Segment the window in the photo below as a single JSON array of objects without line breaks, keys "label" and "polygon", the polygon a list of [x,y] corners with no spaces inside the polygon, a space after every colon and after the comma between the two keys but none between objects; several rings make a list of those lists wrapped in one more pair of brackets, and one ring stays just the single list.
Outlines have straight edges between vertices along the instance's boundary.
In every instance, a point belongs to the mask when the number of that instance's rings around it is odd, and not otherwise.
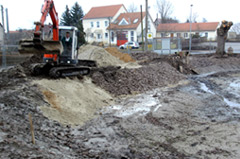
[{"label": "window", "polygon": [[91,33],[91,38],[94,38],[94,33]]},{"label": "window", "polygon": [[179,33],[177,33],[177,37],[181,37],[181,34]]},{"label": "window", "polygon": [[107,40],[108,36],[108,33],[105,33],[105,37]]},{"label": "window", "polygon": [[91,23],[91,27],[93,28],[94,27],[94,23],[92,21]]},{"label": "window", "polygon": [[111,41],[114,42],[114,32],[111,32]]},{"label": "window", "polygon": [[161,37],[164,37],[164,33],[161,33]]},{"label": "window", "polygon": [[134,41],[134,31],[131,31],[131,41]]},{"label": "window", "polygon": [[138,19],[135,19],[133,22],[134,24],[138,22]]},{"label": "window", "polygon": [[188,37],[188,33],[184,33],[184,37],[187,38]]},{"label": "window", "polygon": [[100,26],[100,22],[97,22],[97,28],[101,27]]},{"label": "window", "polygon": [[205,35],[205,37],[208,37],[208,32],[206,32]]},{"label": "window", "polygon": [[98,39],[101,39],[101,34],[97,34]]},{"label": "window", "polygon": [[124,17],[120,22],[119,25],[128,25],[129,24],[125,19]]},{"label": "window", "polygon": [[108,21],[105,21],[105,27],[109,26],[108,25]]}]

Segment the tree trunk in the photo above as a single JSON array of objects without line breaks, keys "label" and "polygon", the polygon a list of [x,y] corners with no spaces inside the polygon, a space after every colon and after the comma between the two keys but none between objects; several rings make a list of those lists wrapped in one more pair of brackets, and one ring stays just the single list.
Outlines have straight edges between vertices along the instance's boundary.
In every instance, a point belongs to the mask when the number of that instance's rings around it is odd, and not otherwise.
[{"label": "tree trunk", "polygon": [[224,33],[224,32],[220,30],[220,27],[217,31],[217,36],[218,34],[217,39],[217,46],[216,53],[219,55],[223,56],[225,53],[225,41],[226,33]]},{"label": "tree trunk", "polygon": [[228,31],[231,27],[233,24],[232,22],[228,22],[224,20],[223,20],[221,25],[217,30],[217,45],[216,54],[222,56],[226,54],[225,49],[225,44],[227,37]]}]

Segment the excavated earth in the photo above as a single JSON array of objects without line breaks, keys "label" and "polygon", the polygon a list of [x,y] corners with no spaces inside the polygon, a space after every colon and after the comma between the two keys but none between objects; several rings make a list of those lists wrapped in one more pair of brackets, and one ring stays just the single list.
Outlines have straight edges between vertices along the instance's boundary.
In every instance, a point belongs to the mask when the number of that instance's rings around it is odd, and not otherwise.
[{"label": "excavated earth", "polygon": [[[37,56],[27,60],[23,64],[0,70],[0,158],[98,158],[218,158],[239,158],[240,154],[240,97],[240,56],[235,54],[222,58],[211,55],[193,55],[189,57],[190,61],[188,66],[176,55],[165,56],[152,53],[136,53],[131,55],[141,67],[133,68],[128,68],[115,65],[101,67],[93,70],[91,75],[82,79],[72,78],[53,80],[46,77],[34,77],[30,76],[28,65],[40,60]],[[29,113],[32,117],[36,144],[32,144],[32,137],[30,132]]]}]

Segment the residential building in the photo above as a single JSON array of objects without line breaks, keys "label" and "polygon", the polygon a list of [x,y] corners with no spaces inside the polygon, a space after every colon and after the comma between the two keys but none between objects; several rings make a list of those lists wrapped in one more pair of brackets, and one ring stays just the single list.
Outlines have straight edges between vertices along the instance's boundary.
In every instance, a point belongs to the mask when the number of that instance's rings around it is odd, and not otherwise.
[{"label": "residential building", "polygon": [[220,24],[219,22],[208,22],[204,23],[175,23],[159,24],[157,28],[157,37],[180,37],[185,39],[189,39],[190,35],[190,24],[191,26],[191,34],[194,35],[198,35],[201,37],[206,37],[207,40],[216,40],[217,36],[217,29]]},{"label": "residential building", "polygon": [[126,13],[127,11],[124,5],[122,4],[118,5],[113,5],[107,6],[95,7],[91,8],[89,12],[84,16],[83,21],[84,32],[86,33],[86,41],[90,43],[94,42],[98,42],[109,43],[109,40],[111,40],[111,38],[109,34],[112,34],[107,29],[110,23],[114,22],[121,13]]},{"label": "residential building", "polygon": [[[145,34],[145,23],[146,15],[144,11],[142,14],[142,20],[141,17],[141,12],[134,12],[132,13],[121,13],[116,20],[112,23],[110,25],[108,28],[113,36],[110,37],[112,37],[111,41],[113,44],[117,44],[117,46],[123,44],[128,41],[133,41],[142,42],[142,37],[141,20],[143,24],[143,34]],[[152,37],[155,37],[156,35],[156,28],[152,19],[150,15],[149,14],[148,23],[148,33],[152,33]]]}]

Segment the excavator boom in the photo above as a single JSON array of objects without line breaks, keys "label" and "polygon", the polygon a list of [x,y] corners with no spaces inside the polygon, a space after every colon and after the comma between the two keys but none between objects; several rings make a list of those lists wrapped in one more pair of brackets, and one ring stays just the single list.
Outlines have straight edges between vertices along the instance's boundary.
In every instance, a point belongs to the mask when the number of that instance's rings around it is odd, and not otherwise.
[{"label": "excavator boom", "polygon": [[[20,53],[25,54],[23,53],[38,54],[42,54],[49,53],[58,54],[62,52],[63,48],[59,40],[59,21],[58,14],[55,8],[53,0],[44,0],[44,4],[41,11],[42,15],[39,22],[35,22],[34,24],[36,25],[33,39],[26,39],[20,40],[18,49]],[[48,14],[50,15],[52,22],[52,40],[43,40],[42,33],[44,27],[44,23]]]}]

